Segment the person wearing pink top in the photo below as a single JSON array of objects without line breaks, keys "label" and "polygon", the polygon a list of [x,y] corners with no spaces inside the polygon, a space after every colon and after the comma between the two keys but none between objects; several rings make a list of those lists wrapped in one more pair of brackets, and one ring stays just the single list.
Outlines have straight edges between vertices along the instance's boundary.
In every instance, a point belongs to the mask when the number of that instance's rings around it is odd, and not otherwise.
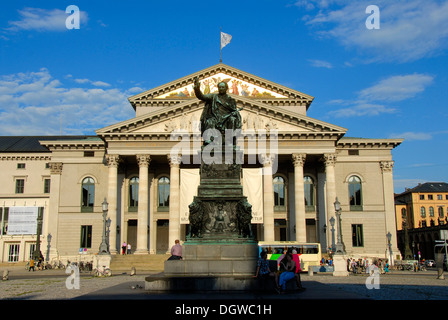
[{"label": "person wearing pink top", "polygon": [[303,290],[305,289],[302,285],[300,275],[301,270],[302,272],[300,261],[299,255],[298,255],[296,250],[294,248],[292,251],[293,262],[294,260],[296,268],[295,271],[295,276],[296,284],[299,290]]}]

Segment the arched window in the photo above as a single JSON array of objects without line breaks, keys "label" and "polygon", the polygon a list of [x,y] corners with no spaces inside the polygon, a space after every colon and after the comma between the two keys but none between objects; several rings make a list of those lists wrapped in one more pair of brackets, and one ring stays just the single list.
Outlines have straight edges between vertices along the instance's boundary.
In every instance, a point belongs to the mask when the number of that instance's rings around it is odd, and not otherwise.
[{"label": "arched window", "polygon": [[94,205],[95,189],[95,184],[94,179],[90,177],[87,177],[83,179],[82,184],[82,192],[81,207],[81,211],[84,212],[93,212]]},{"label": "arched window", "polygon": [[138,177],[134,177],[130,179],[129,186],[129,211],[137,211],[138,209],[138,203],[139,183],[139,179]]},{"label": "arched window", "polygon": [[406,218],[406,208],[402,208],[401,210],[401,214],[403,219]]},{"label": "arched window", "polygon": [[274,209],[279,211],[283,211],[287,208],[285,208],[286,198],[286,193],[285,182],[284,178],[280,176],[276,176],[273,180],[274,196]]},{"label": "arched window", "polygon": [[158,179],[158,210],[161,211],[167,211],[169,210],[169,206],[170,186],[170,181],[168,177],[162,177]]},{"label": "arched window", "polygon": [[431,207],[429,207],[429,215],[430,217],[434,217],[434,209],[431,205]]},{"label": "arched window", "polygon": [[315,189],[314,180],[309,176],[305,176],[304,179],[304,187],[305,203],[306,211],[314,211],[315,209]]},{"label": "arched window", "polygon": [[426,218],[426,211],[425,207],[421,207],[421,218]]},{"label": "arched window", "polygon": [[439,218],[443,218],[444,216],[444,212],[443,207],[439,207],[438,210],[438,212]]},{"label": "arched window", "polygon": [[357,176],[351,176],[348,181],[349,187],[349,196],[350,210],[353,211],[361,211],[362,209],[362,190],[361,179]]}]

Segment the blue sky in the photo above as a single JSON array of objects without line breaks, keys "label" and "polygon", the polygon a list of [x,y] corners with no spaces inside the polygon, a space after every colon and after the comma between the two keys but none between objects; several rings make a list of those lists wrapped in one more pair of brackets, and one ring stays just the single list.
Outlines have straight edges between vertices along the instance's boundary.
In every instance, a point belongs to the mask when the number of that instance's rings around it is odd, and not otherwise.
[{"label": "blue sky", "polygon": [[[385,1],[294,0],[290,1],[272,0],[214,2],[210,1],[22,1],[2,2],[0,13],[0,135],[45,135],[94,134],[94,130],[133,117],[133,109],[127,101],[128,97],[219,63],[219,28],[232,35],[232,42],[222,50],[223,63],[316,97],[308,112],[308,116],[347,128],[349,137],[377,138],[405,138],[404,142],[393,151],[395,192],[399,192],[420,182],[435,181],[448,181],[448,131],[446,124],[448,117],[448,2],[435,0]],[[68,5],[77,5],[81,12],[80,29],[66,29],[65,22],[69,14],[65,12]],[[372,12],[366,13],[367,5],[376,5],[379,10],[380,29],[367,29],[366,21]]]}]

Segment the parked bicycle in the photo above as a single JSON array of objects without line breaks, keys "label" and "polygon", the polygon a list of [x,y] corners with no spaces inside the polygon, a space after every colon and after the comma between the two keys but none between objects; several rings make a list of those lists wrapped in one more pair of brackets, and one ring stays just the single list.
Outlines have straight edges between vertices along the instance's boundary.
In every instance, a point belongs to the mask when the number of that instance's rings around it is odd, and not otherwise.
[{"label": "parked bicycle", "polygon": [[110,268],[104,268],[106,267],[101,268],[97,267],[92,272],[93,275],[97,277],[107,277],[112,276],[112,272],[111,272]]}]

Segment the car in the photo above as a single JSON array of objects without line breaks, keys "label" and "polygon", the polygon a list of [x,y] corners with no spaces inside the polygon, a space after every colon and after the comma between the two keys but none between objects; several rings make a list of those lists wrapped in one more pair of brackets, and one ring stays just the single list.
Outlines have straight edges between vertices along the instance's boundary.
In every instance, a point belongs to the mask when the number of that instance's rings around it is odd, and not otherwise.
[{"label": "car", "polygon": [[433,260],[427,260],[426,262],[426,266],[429,267],[435,267],[435,261]]}]

